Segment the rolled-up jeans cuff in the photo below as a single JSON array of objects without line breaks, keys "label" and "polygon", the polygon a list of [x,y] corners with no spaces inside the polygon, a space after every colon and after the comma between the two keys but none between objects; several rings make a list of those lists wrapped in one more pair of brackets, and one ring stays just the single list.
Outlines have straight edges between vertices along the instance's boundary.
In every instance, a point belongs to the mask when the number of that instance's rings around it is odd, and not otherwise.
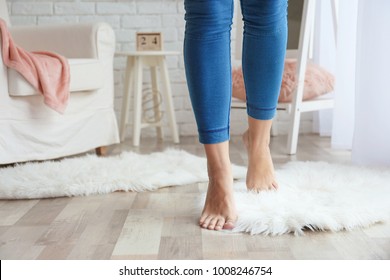
[{"label": "rolled-up jeans cuff", "polygon": [[229,141],[230,137],[230,131],[229,126],[225,128],[212,130],[206,131],[199,131],[199,139],[200,143],[205,144],[214,144],[221,143],[227,141]]}]

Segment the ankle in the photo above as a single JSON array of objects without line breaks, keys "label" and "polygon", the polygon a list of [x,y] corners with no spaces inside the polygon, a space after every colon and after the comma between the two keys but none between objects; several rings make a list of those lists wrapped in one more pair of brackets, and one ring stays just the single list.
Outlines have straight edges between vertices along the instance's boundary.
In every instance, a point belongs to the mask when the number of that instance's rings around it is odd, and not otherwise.
[{"label": "ankle", "polygon": [[222,166],[210,167],[209,165],[208,169],[208,173],[209,179],[213,181],[217,181],[224,180],[232,178],[232,173],[230,165],[229,167],[224,166],[223,168]]},{"label": "ankle", "polygon": [[257,133],[251,133],[249,130],[248,137],[248,144],[250,149],[268,149],[270,144],[270,135],[260,135]]},{"label": "ankle", "polygon": [[272,124],[272,120],[257,120],[250,117],[248,119],[248,139],[250,144],[255,147],[255,146],[268,147],[270,143],[271,130]]}]

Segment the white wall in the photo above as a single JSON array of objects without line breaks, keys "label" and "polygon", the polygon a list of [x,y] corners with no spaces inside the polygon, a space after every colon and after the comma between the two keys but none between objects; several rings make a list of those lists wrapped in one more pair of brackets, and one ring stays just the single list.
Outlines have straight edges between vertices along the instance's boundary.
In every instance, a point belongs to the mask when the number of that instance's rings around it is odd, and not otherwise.
[{"label": "white wall", "polygon": [[[12,25],[43,25],[48,24],[104,21],[110,24],[116,32],[117,50],[135,50],[135,32],[140,31],[160,31],[164,34],[164,49],[182,51],[184,28],[184,15],[183,0],[50,0],[8,0]],[[182,56],[168,58],[168,67],[169,67],[177,119],[181,135],[197,135],[196,127],[186,85],[184,67]],[[124,58],[116,57],[115,62],[115,109],[119,120],[123,88],[125,62]],[[232,110],[231,123],[232,134],[241,134],[246,128],[246,115],[244,110]],[[312,115],[310,113],[303,116],[301,132],[310,132],[312,128]],[[288,116],[280,114],[277,119],[280,134],[286,133]],[[142,135],[154,135],[154,129],[144,129]],[[129,137],[132,129],[128,129]],[[232,32],[233,42],[235,36]],[[234,48],[234,41],[231,46]]]}]

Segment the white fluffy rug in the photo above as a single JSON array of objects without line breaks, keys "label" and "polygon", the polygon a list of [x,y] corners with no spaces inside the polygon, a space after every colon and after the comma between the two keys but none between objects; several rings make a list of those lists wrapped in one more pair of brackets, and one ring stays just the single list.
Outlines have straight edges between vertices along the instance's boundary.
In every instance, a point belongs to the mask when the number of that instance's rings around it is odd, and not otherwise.
[{"label": "white fluffy rug", "polygon": [[[368,226],[372,224],[390,220],[390,169],[375,169],[318,162],[291,162],[276,171],[280,187],[278,191],[263,192],[256,194],[247,192],[244,182],[235,182],[235,193],[239,214],[239,220],[234,231],[255,234],[268,234],[273,235],[291,232],[298,234],[305,229],[336,231]],[[207,181],[206,160],[183,151],[169,150],[163,152],[146,155],[128,152],[115,157],[97,157],[93,155],[51,162],[31,163],[0,169],[0,199],[48,198],[52,197],[103,194],[118,190],[133,191],[155,190],[162,187]],[[245,178],[246,168],[233,165],[234,178]],[[199,206],[203,203],[204,197],[199,196]]]},{"label": "white fluffy rug", "polygon": [[351,230],[358,227],[366,227],[375,223],[390,221],[390,169],[379,170],[355,166],[351,166],[321,162],[290,162],[277,170],[277,179],[280,187],[278,191],[263,192],[259,194],[248,193],[245,189],[245,183],[236,183],[236,197],[240,217],[235,232],[248,232],[252,234],[266,234],[275,235],[290,232],[301,235],[303,229],[336,231],[343,230]]},{"label": "white fluffy rug", "polygon": [[[104,194],[119,190],[128,191],[151,191],[159,188],[176,185],[183,185],[198,182],[203,182],[208,180],[205,158],[198,157],[181,150],[169,149],[165,151],[146,155],[129,152],[124,152],[118,156],[108,157],[99,157],[95,155],[65,159],[61,161],[48,161],[40,163],[30,163],[19,165],[13,168],[0,169],[0,199],[48,198],[52,197],[90,195],[95,194]],[[246,168],[234,166],[233,170],[235,178],[245,178]]]}]

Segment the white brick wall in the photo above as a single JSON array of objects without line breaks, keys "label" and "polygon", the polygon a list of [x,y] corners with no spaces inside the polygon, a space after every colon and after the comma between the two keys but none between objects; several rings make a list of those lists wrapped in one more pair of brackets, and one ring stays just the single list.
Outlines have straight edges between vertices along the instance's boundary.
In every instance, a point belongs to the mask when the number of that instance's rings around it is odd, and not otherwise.
[{"label": "white brick wall", "polygon": [[[135,32],[140,31],[163,31],[165,50],[171,50],[182,51],[184,28],[184,15],[183,0],[8,0],[12,25],[41,25],[45,24],[104,21],[110,24],[115,30],[117,42],[117,50],[135,50]],[[180,135],[193,135],[197,134],[185,80],[184,65],[182,56],[168,58],[168,65],[170,72],[175,108],[177,116]],[[115,74],[115,109],[119,121],[122,98],[125,62],[124,58],[116,57],[114,66]],[[244,110],[232,110],[231,123],[232,134],[242,133],[246,128],[246,115]],[[279,130],[281,134],[286,133],[288,117],[280,113],[275,121],[279,124]],[[301,127],[301,132],[311,132],[312,114],[305,114]],[[154,129],[144,129],[142,135],[154,135]],[[169,136],[168,127],[165,133]],[[128,136],[132,132],[129,127]],[[232,45],[234,52],[234,41]],[[234,33],[231,38],[235,38]]]}]

